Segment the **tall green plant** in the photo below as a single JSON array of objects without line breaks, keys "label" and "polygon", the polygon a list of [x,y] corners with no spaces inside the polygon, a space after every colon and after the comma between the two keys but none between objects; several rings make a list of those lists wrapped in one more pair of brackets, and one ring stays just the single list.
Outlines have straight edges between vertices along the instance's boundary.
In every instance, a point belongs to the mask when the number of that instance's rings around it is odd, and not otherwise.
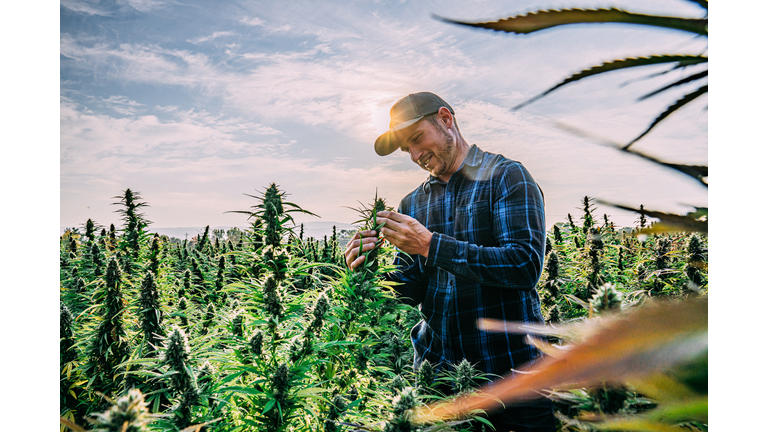
[{"label": "tall green plant", "polygon": [[164,331],[161,324],[163,314],[160,307],[158,290],[154,275],[151,271],[148,271],[145,276],[141,284],[139,304],[140,314],[139,312],[141,327],[143,332],[146,345],[146,357],[154,356],[156,351],[160,344],[160,341],[164,335]]},{"label": "tall green plant", "polygon": [[140,210],[148,205],[138,193],[134,193],[131,189],[126,189],[122,195],[115,196],[119,201],[112,204],[123,206],[115,212],[121,214],[124,224],[123,232],[118,247],[125,252],[134,262],[138,259],[141,247],[147,235],[146,228],[151,222],[145,219],[144,215]]},{"label": "tall green plant", "polygon": [[177,398],[177,403],[174,409],[176,422],[179,427],[183,428],[190,425],[192,420],[192,408],[199,403],[199,393],[196,378],[189,365],[190,361],[189,354],[190,350],[186,334],[181,328],[174,326],[171,335],[168,339],[165,349],[164,362],[168,367],[170,374],[169,388]]},{"label": "tall green plant", "polygon": [[128,338],[125,321],[126,303],[122,290],[122,275],[117,261],[113,256],[108,263],[104,279],[103,287],[96,295],[104,300],[99,306],[100,314],[97,329],[91,339],[88,351],[88,362],[85,369],[85,374],[93,388],[105,394],[109,394],[118,389],[121,381],[119,374],[121,370],[119,365],[128,358]]}]

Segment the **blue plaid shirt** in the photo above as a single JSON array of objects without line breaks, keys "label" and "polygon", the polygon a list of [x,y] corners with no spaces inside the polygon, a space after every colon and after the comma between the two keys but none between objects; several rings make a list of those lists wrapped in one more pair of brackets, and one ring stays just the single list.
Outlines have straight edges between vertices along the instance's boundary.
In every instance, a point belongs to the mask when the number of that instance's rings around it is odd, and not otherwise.
[{"label": "blue plaid shirt", "polygon": [[522,164],[499,155],[485,152],[473,145],[458,171],[445,183],[432,176],[401,201],[398,212],[412,216],[434,233],[427,258],[398,253],[395,260],[401,269],[388,275],[388,279],[403,284],[394,287],[406,303],[419,306],[424,319],[411,330],[411,337],[415,350],[414,366],[418,367],[424,359],[439,367],[446,362],[457,363],[465,358],[485,373],[504,374],[542,355],[537,349],[525,343],[524,336],[482,331],[475,326],[479,317],[509,321],[543,322],[538,295],[535,289],[543,267],[546,234],[543,196],[538,185]]}]

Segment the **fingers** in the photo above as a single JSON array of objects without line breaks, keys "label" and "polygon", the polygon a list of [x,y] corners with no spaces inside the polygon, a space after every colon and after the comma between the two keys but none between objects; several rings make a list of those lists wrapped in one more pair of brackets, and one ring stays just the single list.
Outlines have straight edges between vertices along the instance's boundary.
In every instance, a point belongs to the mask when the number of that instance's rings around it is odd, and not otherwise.
[{"label": "fingers", "polygon": [[382,236],[388,241],[396,245],[396,246],[401,243],[398,235],[398,231],[385,226],[380,229],[380,231]]},{"label": "fingers", "polygon": [[405,218],[409,217],[396,212],[390,211],[380,211],[378,212],[377,213],[377,219],[380,218],[388,219],[397,222],[402,222]]},{"label": "fingers", "polygon": [[415,219],[409,216],[391,212],[387,212],[390,213],[388,218],[380,218],[386,223],[379,231],[385,239],[401,250],[407,253],[421,255],[427,258],[429,251],[429,247],[432,237],[432,232]]},{"label": "fingers", "polygon": [[374,249],[377,245],[378,238],[376,236],[376,231],[371,230],[356,233],[352,240],[347,245],[345,251],[345,262],[350,269],[354,269],[363,263],[366,259],[361,254]]}]

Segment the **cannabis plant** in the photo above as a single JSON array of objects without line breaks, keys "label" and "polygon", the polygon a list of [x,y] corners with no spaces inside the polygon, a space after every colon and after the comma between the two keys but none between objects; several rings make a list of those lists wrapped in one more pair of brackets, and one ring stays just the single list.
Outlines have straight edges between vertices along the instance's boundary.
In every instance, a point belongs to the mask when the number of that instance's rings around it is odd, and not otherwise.
[{"label": "cannabis plant", "polygon": [[[377,213],[386,210],[393,210],[389,206],[388,208],[384,199],[380,198],[376,195],[373,204],[369,206],[361,205],[361,207],[355,210],[363,217],[352,224],[360,224],[360,230],[372,231],[376,231],[376,238],[379,239],[380,233],[380,229],[384,223],[378,223],[377,218]],[[357,268],[365,270],[375,274],[379,266],[379,260],[380,246],[383,241],[379,240],[375,248],[366,252],[362,252],[362,242],[360,246],[360,255],[365,257],[364,264]]]},{"label": "cannabis plant", "polygon": [[70,311],[64,303],[60,303],[60,363],[63,365],[75,360],[77,358],[77,354],[73,348],[75,344],[74,333],[74,319]]},{"label": "cannabis plant", "polygon": [[128,354],[128,341],[125,323],[125,314],[126,302],[123,296],[121,273],[116,259],[113,257],[108,263],[104,280],[104,286],[98,294],[103,300],[99,307],[101,313],[99,323],[95,333],[91,340],[88,350],[89,361],[86,367],[86,374],[92,381],[95,389],[107,395],[117,389],[119,369],[118,365],[124,361]]},{"label": "cannabis plant", "polygon": [[322,292],[318,297],[313,307],[312,312],[312,320],[308,328],[310,331],[319,332],[322,328],[325,316],[328,312],[330,307],[329,302],[327,296]]},{"label": "cannabis plant", "polygon": [[257,199],[260,203],[251,207],[253,211],[231,211],[234,213],[240,213],[249,215],[249,219],[254,218],[254,231],[264,236],[265,245],[269,245],[276,248],[281,246],[283,233],[291,230],[284,226],[288,222],[294,223],[293,217],[287,213],[298,212],[316,216],[315,214],[303,209],[294,203],[284,201],[285,192],[279,190],[278,186],[273,182],[261,196],[257,196],[246,194],[244,195]]},{"label": "cannabis plant", "polygon": [[141,201],[142,197],[138,193],[134,193],[131,189],[126,189],[122,195],[115,196],[119,201],[112,204],[124,207],[115,211],[121,215],[124,222],[123,234],[120,242],[118,246],[123,251],[128,253],[129,257],[134,261],[138,259],[141,246],[147,235],[145,229],[151,222],[144,218],[144,214],[140,212],[141,208],[148,206],[148,204]]},{"label": "cannabis plant", "polygon": [[323,430],[326,432],[338,432],[342,430],[342,426],[336,423],[341,418],[347,407],[348,403],[346,399],[341,395],[335,394],[329,404],[323,424]]},{"label": "cannabis plant", "polygon": [[435,371],[433,365],[429,361],[425,359],[421,363],[418,368],[416,381],[418,389],[423,392],[428,391],[433,385],[435,378]]},{"label": "cannabis plant", "polygon": [[598,288],[590,301],[594,312],[598,314],[608,311],[620,309],[622,304],[623,295],[612,283],[606,283]]},{"label": "cannabis plant", "polygon": [[384,432],[409,432],[415,430],[416,428],[412,421],[411,410],[417,406],[419,400],[416,391],[410,387],[406,387],[400,391],[398,395],[392,400],[391,417],[387,422],[384,428]]},{"label": "cannabis plant", "polygon": [[189,365],[189,345],[186,334],[181,328],[174,326],[171,335],[168,339],[165,347],[164,364],[168,367],[170,374],[170,379],[169,386],[173,394],[177,396],[178,400],[175,410],[176,418],[178,426],[185,427],[191,425],[191,410],[199,401],[199,396],[198,389],[195,377]]},{"label": "cannabis plant", "polygon": [[152,238],[150,242],[150,247],[148,260],[149,260],[148,266],[148,270],[152,272],[155,276],[159,276],[161,253],[160,238],[156,233]]},{"label": "cannabis plant", "polygon": [[153,417],[149,412],[143,395],[139,389],[130,389],[126,394],[112,401],[112,406],[105,412],[93,414],[93,418],[86,419],[93,426],[92,431],[101,432],[144,432],[148,431],[147,425],[153,421]]},{"label": "cannabis plant", "polygon": [[93,276],[97,278],[103,275],[103,271],[104,265],[103,256],[100,248],[97,242],[93,242],[90,247],[89,254],[93,271]]},{"label": "cannabis plant", "polygon": [[154,275],[151,271],[148,271],[141,283],[139,305],[140,313],[139,313],[142,331],[143,331],[147,349],[146,355],[150,357],[154,355],[161,339],[164,335],[164,331],[161,324],[163,314],[159,302],[159,298],[157,286]]}]

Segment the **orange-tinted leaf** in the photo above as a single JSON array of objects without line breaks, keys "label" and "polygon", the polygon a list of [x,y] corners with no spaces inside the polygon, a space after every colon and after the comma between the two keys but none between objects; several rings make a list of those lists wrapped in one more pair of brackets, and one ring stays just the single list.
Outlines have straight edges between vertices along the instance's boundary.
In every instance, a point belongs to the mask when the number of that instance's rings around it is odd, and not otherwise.
[{"label": "orange-tinted leaf", "polygon": [[60,423],[64,425],[72,430],[76,432],[87,432],[83,427],[79,426],[73,422],[69,420],[64,418],[60,418]]},{"label": "orange-tinted leaf", "polygon": [[554,388],[578,388],[604,382],[621,382],[628,379],[646,376],[661,368],[668,367],[680,361],[689,359],[703,352],[707,346],[708,303],[705,297],[696,297],[677,302],[669,301],[649,302],[629,313],[605,317],[600,323],[600,328],[582,342],[573,345],[559,358],[547,357],[523,371],[530,373],[508,376],[480,390],[477,394],[459,398],[450,404],[429,407],[418,410],[415,415],[416,421],[431,421],[456,417],[479,409],[489,411],[500,408],[500,402],[510,403],[537,397],[544,390]]}]

